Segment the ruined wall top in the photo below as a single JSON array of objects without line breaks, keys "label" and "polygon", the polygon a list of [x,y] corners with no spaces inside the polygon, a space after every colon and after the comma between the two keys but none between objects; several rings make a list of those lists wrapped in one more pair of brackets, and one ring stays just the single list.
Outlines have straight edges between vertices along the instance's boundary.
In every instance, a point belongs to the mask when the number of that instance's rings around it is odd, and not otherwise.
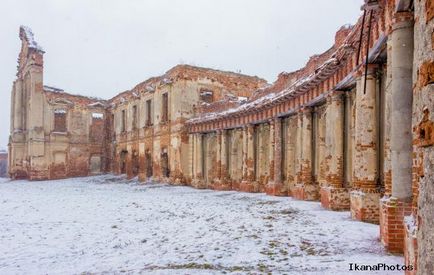
[{"label": "ruined wall top", "polygon": [[20,26],[20,39],[27,44],[28,48],[33,49],[38,52],[43,53],[44,53],[44,51],[42,47],[35,41],[33,32],[32,31],[29,27],[25,26]]},{"label": "ruined wall top", "polygon": [[[366,54],[367,43],[370,43],[369,48],[373,47],[373,43],[380,40],[378,36],[387,37],[388,32],[385,27],[386,23],[384,18],[385,14],[385,5],[390,1],[382,0],[377,1],[369,1],[369,10],[364,11],[366,16],[360,16],[357,22],[353,25],[348,24],[341,27],[335,34],[335,41],[331,48],[321,54],[311,56],[305,66],[300,69],[290,73],[284,72],[279,74],[278,78],[272,85],[266,86],[256,90],[253,94],[245,103],[235,107],[229,106],[224,110],[202,114],[187,121],[190,126],[208,124],[205,128],[209,129],[218,124],[212,124],[215,122],[256,113],[269,109],[286,101],[298,99],[297,104],[306,104],[307,97],[306,94],[310,92],[309,99],[312,93],[317,94],[335,89],[339,89],[343,85],[348,85],[347,80],[343,78],[344,75],[353,76],[353,71],[357,72],[363,65]],[[369,35],[368,21],[368,17],[373,28]],[[371,36],[370,41],[367,37]]]},{"label": "ruined wall top", "polygon": [[26,69],[29,65],[34,65],[38,66],[42,68],[43,64],[43,57],[44,51],[40,45],[35,41],[34,36],[32,30],[28,27],[24,26],[20,26],[19,36],[21,41],[21,49],[18,60],[17,77],[22,78],[25,73]]},{"label": "ruined wall top", "polygon": [[102,99],[100,98],[77,95],[65,92],[64,90],[57,88],[48,86],[44,86],[44,91],[46,99],[50,103],[62,103],[72,105],[83,108],[106,108],[108,105],[107,100]]},{"label": "ruined wall top", "polygon": [[237,73],[212,69],[188,65],[177,65],[166,72],[164,75],[150,78],[147,80],[138,84],[130,90],[125,91],[117,95],[108,101],[113,105],[119,104],[131,100],[135,98],[139,98],[141,94],[154,92],[159,87],[165,86],[181,80],[196,81],[200,79],[207,79],[213,82],[217,82],[230,91],[237,91],[241,90],[247,93],[251,93],[259,88],[267,86],[267,81],[256,76],[250,76]]}]

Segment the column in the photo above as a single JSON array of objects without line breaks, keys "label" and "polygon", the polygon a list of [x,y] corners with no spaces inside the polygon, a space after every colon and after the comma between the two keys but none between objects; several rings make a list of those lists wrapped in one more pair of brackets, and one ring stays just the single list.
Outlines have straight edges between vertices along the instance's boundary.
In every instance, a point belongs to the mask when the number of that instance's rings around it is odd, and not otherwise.
[{"label": "column", "polygon": [[203,163],[204,159],[203,158],[203,134],[201,133],[196,133],[195,136],[195,145],[194,160],[195,167],[194,171],[195,173],[194,178],[192,182],[192,186],[196,188],[205,188],[203,178],[204,174],[203,173]]},{"label": "column", "polygon": [[412,87],[413,46],[413,20],[409,20],[402,22],[398,21],[393,25],[392,40],[392,98],[391,131],[391,147],[392,169],[392,196],[403,201],[410,201],[412,196],[412,188],[411,184],[412,174],[412,104],[413,100]]},{"label": "column", "polygon": [[231,190],[231,185],[229,179],[229,174],[228,168],[229,164],[228,163],[228,143],[229,145],[228,138],[228,131],[226,130],[222,130],[221,139],[221,164],[220,171],[221,175],[220,179],[223,191],[224,190]]},{"label": "column", "polygon": [[282,181],[282,154],[283,156],[282,148],[282,120],[279,118],[275,118],[270,121],[270,154],[269,152],[270,160],[270,176],[269,181],[266,187],[266,193],[270,195],[283,196],[287,195],[286,189]]},{"label": "column", "polygon": [[246,192],[257,192],[258,185],[255,179],[255,146],[254,142],[255,126],[250,123],[244,131],[245,137],[244,139],[245,143],[245,158],[243,162],[245,166],[245,171],[244,178],[240,186],[240,190]]},{"label": "column", "polygon": [[[383,243],[390,252],[403,252],[404,248],[404,234],[406,230],[404,223],[404,216],[411,214],[412,204],[412,184],[413,148],[412,125],[413,85],[412,79],[414,39],[413,38],[413,17],[412,13],[406,12],[399,12],[394,15],[393,21],[391,39],[391,70],[392,74],[391,93],[391,107],[390,128],[391,134],[390,138],[391,158],[391,197],[385,196],[380,203],[380,217],[381,239]],[[413,237],[408,236],[409,240]]]},{"label": "column", "polygon": [[247,149],[248,137],[248,133],[247,126],[244,126],[242,129],[242,182],[247,181],[248,181],[247,173]]},{"label": "column", "polygon": [[294,187],[296,186],[297,176],[296,178],[297,164],[298,160],[297,159],[297,152],[298,148],[297,137],[298,128],[297,127],[298,119],[298,115],[293,115],[287,119],[287,136],[285,137],[286,141],[287,155],[287,175],[286,173],[287,185],[288,195],[293,196],[294,192]]},{"label": "column", "polygon": [[351,214],[353,219],[374,223],[378,223],[379,219],[379,202],[380,194],[377,188],[378,172],[378,142],[377,123],[376,92],[377,82],[375,65],[369,65],[366,83],[366,89],[364,89],[365,81],[365,75],[362,75],[357,79],[355,115],[355,150],[353,153],[353,170],[352,181],[354,190],[350,194]]},{"label": "column", "polygon": [[304,200],[319,200],[319,189],[316,183],[313,182],[312,177],[312,109],[308,107],[304,107],[299,111],[297,127],[297,151],[296,184],[293,191],[294,198]]},{"label": "column", "polygon": [[228,159],[227,152],[228,148],[227,147],[227,130],[217,130],[217,152],[216,175],[216,179],[214,180],[213,187],[216,190],[231,190],[230,183],[228,186],[228,172],[227,167],[228,169],[227,157]]},{"label": "column", "polygon": [[218,184],[219,185],[220,184],[221,176],[221,140],[222,132],[221,130],[217,130],[216,133],[216,154],[215,173],[215,177],[212,182],[212,188],[218,190],[219,190]]},{"label": "column", "polygon": [[344,100],[343,92],[337,91],[330,94],[327,98],[327,107],[325,121],[325,141],[326,153],[325,162],[326,172],[325,179],[326,183],[321,189],[321,203],[323,207],[333,210],[348,210],[350,205],[349,195],[348,191],[344,186]]}]

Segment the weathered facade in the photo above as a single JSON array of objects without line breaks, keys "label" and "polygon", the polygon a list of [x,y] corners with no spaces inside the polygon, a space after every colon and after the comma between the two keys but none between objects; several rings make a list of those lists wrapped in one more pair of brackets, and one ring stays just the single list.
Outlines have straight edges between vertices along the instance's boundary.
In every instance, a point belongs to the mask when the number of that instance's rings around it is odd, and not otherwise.
[{"label": "weathered facade", "polygon": [[163,76],[152,78],[109,100],[95,99],[72,95],[43,85],[43,51],[34,40],[30,30],[22,26],[20,33],[22,44],[17,75],[12,94],[11,135],[9,147],[9,173],[12,178],[50,179],[110,172],[139,178],[142,182],[151,177],[156,180],[219,190],[237,190],[249,192],[265,192],[271,195],[290,196],[302,200],[320,201],[323,207],[332,210],[349,210],[353,219],[380,224],[381,241],[390,252],[405,253],[406,263],[415,266],[419,274],[433,274],[434,228],[434,53],[434,0],[365,0],[364,15],[352,26],[344,26],[336,34],[334,45],[325,53],[311,57],[305,67],[292,73],[281,73],[274,84],[270,85],[260,78],[184,65],[175,66]]},{"label": "weathered facade", "polygon": [[9,173],[12,178],[27,178],[33,180],[52,179],[87,175],[100,173],[106,171],[105,166],[107,159],[105,152],[105,131],[106,101],[68,94],[61,90],[43,85],[43,50],[34,40],[32,31],[25,27],[20,27],[20,37],[22,44],[19,60],[17,78],[13,85],[11,111],[11,131],[9,147]]}]

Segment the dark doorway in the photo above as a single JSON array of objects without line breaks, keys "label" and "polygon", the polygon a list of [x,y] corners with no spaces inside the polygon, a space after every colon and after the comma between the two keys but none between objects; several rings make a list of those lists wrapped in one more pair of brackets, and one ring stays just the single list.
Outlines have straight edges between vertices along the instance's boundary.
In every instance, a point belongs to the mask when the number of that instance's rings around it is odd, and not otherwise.
[{"label": "dark doorway", "polygon": [[163,150],[161,154],[161,166],[162,174],[164,177],[168,177],[170,176],[169,161],[168,156],[167,149],[163,149]]},{"label": "dark doorway", "polygon": [[149,149],[147,149],[145,154],[146,168],[146,176],[148,177],[152,177],[153,173],[152,162],[152,157],[150,152]]},{"label": "dark doorway", "polygon": [[132,170],[133,176],[137,176],[139,171],[139,155],[137,151],[135,150],[133,150],[132,155]]},{"label": "dark doorway", "polygon": [[121,150],[120,157],[120,173],[122,174],[126,174],[126,162],[128,151],[124,150],[122,152]]}]

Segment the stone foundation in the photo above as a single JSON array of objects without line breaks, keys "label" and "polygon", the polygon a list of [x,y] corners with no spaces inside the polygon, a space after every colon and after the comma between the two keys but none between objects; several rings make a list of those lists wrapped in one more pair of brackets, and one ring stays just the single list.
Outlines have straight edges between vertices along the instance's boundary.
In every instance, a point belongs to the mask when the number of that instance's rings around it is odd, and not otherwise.
[{"label": "stone foundation", "polygon": [[214,180],[212,187],[212,189],[220,191],[227,191],[232,190],[232,186],[231,183],[225,180],[220,180],[216,179],[218,180]]},{"label": "stone foundation", "polygon": [[255,193],[259,192],[258,188],[258,184],[255,182],[250,182],[244,181],[240,183],[239,189],[240,191],[245,192],[251,193]]},{"label": "stone foundation", "polygon": [[382,198],[380,201],[380,235],[381,241],[386,248],[387,248],[389,252],[400,253],[404,252],[404,216],[411,214],[412,206],[410,202],[407,203],[399,201],[395,198],[391,197],[392,198]]},{"label": "stone foundation", "polygon": [[27,175],[27,171],[19,169],[16,170],[11,173],[10,172],[10,177],[15,180],[25,179],[29,178],[28,173]]},{"label": "stone foundation", "polygon": [[378,224],[379,222],[379,205],[380,193],[375,192],[371,191],[370,192],[359,190],[355,190],[350,192],[350,206],[351,214],[352,218],[360,221]]},{"label": "stone foundation", "polygon": [[320,191],[321,199],[321,204],[324,208],[336,211],[342,211],[349,210],[350,208],[350,196],[347,188],[339,188],[327,186],[326,187],[322,187]]},{"label": "stone foundation", "polygon": [[23,172],[24,173],[19,173],[15,175],[20,177],[16,177],[15,179],[24,179],[24,175],[28,176],[28,179],[31,180],[39,180],[56,179],[55,177],[50,178],[49,175],[50,174],[48,170],[30,170],[30,172],[28,175]]},{"label": "stone foundation", "polygon": [[206,184],[203,180],[199,179],[193,179],[191,185],[193,187],[199,189],[206,189]]},{"label": "stone foundation", "polygon": [[231,182],[231,190],[237,191],[241,191],[240,190],[241,183],[237,181],[233,181],[235,182]]},{"label": "stone foundation", "polygon": [[269,183],[265,186],[265,190],[266,194],[274,196],[288,196],[288,192],[286,186],[282,183],[277,184],[273,183]]},{"label": "stone foundation", "polygon": [[318,201],[319,197],[318,186],[313,184],[296,184],[292,192],[294,198],[299,200],[314,201]]},{"label": "stone foundation", "polygon": [[147,173],[139,173],[138,176],[138,180],[141,182],[146,182],[147,179],[146,174]]}]

